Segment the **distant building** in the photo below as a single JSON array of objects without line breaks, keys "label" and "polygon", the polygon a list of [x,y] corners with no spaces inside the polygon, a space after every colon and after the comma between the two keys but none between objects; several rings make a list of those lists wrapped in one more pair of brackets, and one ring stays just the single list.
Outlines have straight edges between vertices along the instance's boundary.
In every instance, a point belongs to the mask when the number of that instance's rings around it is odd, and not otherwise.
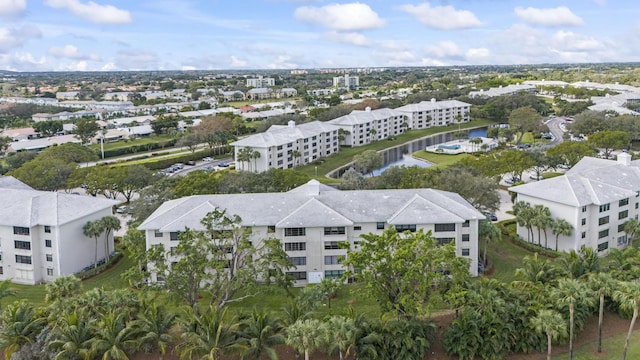
[{"label": "distant building", "polygon": [[411,129],[421,129],[439,126],[443,126],[468,122],[470,119],[469,114],[471,105],[457,100],[436,101],[436,98],[429,101],[423,101],[419,103],[407,105],[394,109],[403,113],[407,116],[408,127]]},{"label": "distant building", "polygon": [[57,92],[56,95],[56,99],[61,100],[77,100],[78,98],[79,92],[77,91],[70,91],[68,92]]},{"label": "distant building", "polygon": [[308,72],[307,70],[295,69],[297,70],[292,70],[291,69],[290,74],[295,75],[301,75],[308,74]]},{"label": "distant building", "polygon": [[246,87],[263,88],[273,86],[275,85],[275,79],[273,78],[263,78],[262,76],[258,76],[258,78],[254,78],[246,79]]},{"label": "distant building", "polygon": [[467,95],[471,98],[480,97],[485,97],[487,98],[500,96],[505,95],[514,95],[521,92],[525,92],[534,94],[537,88],[533,85],[517,84],[512,84],[505,86],[501,86],[497,88],[491,88],[487,90],[472,91]]},{"label": "distant building", "polygon": [[368,144],[373,141],[383,139],[403,133],[406,129],[405,121],[406,115],[402,112],[387,108],[374,110],[368,107],[363,111],[355,110],[348,114],[329,121],[327,123],[337,126],[343,130],[341,145],[350,146],[360,146]]},{"label": "distant building", "polygon": [[262,87],[260,88],[254,88],[247,91],[247,95],[246,98],[252,100],[262,100],[264,99],[275,98],[273,89]]},{"label": "distant building", "polygon": [[346,88],[350,90],[356,90],[359,86],[359,77],[357,76],[350,76],[347,74],[343,76],[334,77],[333,80],[333,87],[342,88]]}]

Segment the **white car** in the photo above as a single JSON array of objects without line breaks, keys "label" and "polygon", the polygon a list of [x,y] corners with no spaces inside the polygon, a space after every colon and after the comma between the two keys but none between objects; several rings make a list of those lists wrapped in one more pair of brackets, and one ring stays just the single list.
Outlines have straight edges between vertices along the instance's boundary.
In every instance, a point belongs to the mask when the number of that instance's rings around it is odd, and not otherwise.
[{"label": "white car", "polygon": [[205,162],[212,162],[213,160],[213,158],[209,157],[206,157],[202,158],[202,161]]}]

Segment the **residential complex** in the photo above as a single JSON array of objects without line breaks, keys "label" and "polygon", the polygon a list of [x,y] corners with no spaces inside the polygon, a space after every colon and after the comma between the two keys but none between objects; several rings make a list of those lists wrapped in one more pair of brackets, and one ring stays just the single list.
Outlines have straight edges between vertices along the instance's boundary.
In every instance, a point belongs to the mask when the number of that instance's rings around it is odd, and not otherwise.
[{"label": "residential complex", "polygon": [[258,78],[252,78],[246,79],[246,86],[248,87],[261,88],[273,86],[275,85],[275,79],[273,78],[265,78],[261,76],[256,77]]},{"label": "residential complex", "polygon": [[[608,249],[626,247],[628,238],[624,230],[624,223],[631,218],[638,219],[640,198],[640,161],[631,161],[631,155],[622,152],[616,161],[589,157],[584,158],[568,171],[565,175],[513,187],[508,190],[517,193],[517,201],[522,201],[533,205],[542,205],[550,209],[551,217],[564,219],[572,225],[573,229],[571,235],[560,235],[556,245],[556,236],[547,228],[548,236],[547,240],[538,238],[538,233],[534,232],[534,242],[561,251],[579,250],[583,246],[595,249],[600,254],[605,254]],[[518,225],[517,232],[524,239],[530,238],[525,227]]]},{"label": "residential complex", "polygon": [[432,189],[368,190],[340,191],[312,180],[306,184],[284,193],[227,194],[190,196],[166,202],[141,224],[138,228],[145,231],[147,248],[161,243],[168,252],[178,244],[178,233],[187,227],[197,231],[205,230],[200,220],[215,209],[226,210],[228,214],[241,216],[241,225],[252,228],[251,240],[256,246],[265,238],[277,238],[283,243],[284,249],[295,266],[289,273],[296,281],[296,285],[319,282],[322,278],[340,278],[343,273],[342,259],[348,252],[338,244],[345,242],[356,248],[362,234],[380,234],[386,229],[394,227],[399,231],[430,231],[440,244],[454,242],[457,255],[470,259],[470,273],[476,277],[478,273],[478,221],[486,218],[458,194]]},{"label": "residential complex", "polygon": [[[112,209],[116,201],[87,196],[34,190],[21,182],[11,177],[0,177],[0,197],[3,203],[0,212],[0,280],[10,280],[16,283],[31,285],[55,280],[59,276],[71,275],[94,263],[96,247],[96,239],[84,236],[83,227],[88,221],[94,221],[106,216],[112,215]],[[105,259],[104,235],[101,235],[97,250],[98,259]],[[113,236],[109,236],[110,249],[113,249]]]},{"label": "residential complex", "polygon": [[513,84],[505,86],[506,87],[501,86],[497,88],[491,88],[487,90],[481,89],[477,91],[472,91],[467,95],[471,98],[480,97],[495,97],[505,95],[512,95],[516,94],[520,92],[525,92],[533,94],[536,92],[536,88],[534,85],[520,84]]},{"label": "residential complex", "polygon": [[335,77],[333,79],[333,87],[342,88],[346,88],[350,90],[354,90],[358,88],[359,86],[359,77],[357,76],[350,76],[347,74],[343,75],[345,76],[341,76]]},{"label": "residential complex", "polygon": [[[240,170],[262,172],[272,168],[286,169],[312,162],[319,158],[328,156],[339,151],[338,126],[316,121],[299,125],[292,121],[285,125],[275,125],[269,128],[266,132],[253,135],[232,143],[236,162],[236,168]],[[245,159],[242,154],[245,149],[250,149],[253,156]]]},{"label": "residential complex", "polygon": [[436,101],[436,99],[431,99],[431,101],[423,101],[419,103],[406,105],[398,108],[395,110],[403,113],[407,116],[408,128],[413,129],[420,129],[438,126],[443,126],[462,123],[470,120],[469,114],[471,105],[457,100]]},{"label": "residential complex", "polygon": [[347,115],[328,121],[328,123],[337,126],[343,130],[344,138],[339,144],[346,146],[359,146],[368,144],[373,141],[383,139],[403,133],[406,129],[406,117],[405,113],[395,110],[386,108],[374,110],[368,107],[364,111],[356,110]]}]

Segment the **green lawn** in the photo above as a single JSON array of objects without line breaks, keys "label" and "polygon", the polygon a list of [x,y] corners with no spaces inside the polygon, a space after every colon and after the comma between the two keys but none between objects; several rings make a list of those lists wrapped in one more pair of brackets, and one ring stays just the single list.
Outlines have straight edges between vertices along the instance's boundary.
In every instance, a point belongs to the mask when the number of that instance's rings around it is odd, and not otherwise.
[{"label": "green lawn", "polygon": [[[578,348],[574,352],[574,360],[591,360],[614,359],[621,359],[627,334],[625,330],[625,332],[603,340],[602,346],[603,352],[599,354],[597,352],[597,342],[591,343]],[[640,330],[635,330],[632,334],[629,344],[629,347],[626,355],[626,359],[640,359]],[[569,359],[569,353],[554,357],[554,359]]]},{"label": "green lawn", "polygon": [[[123,148],[127,148],[136,145],[143,145],[160,141],[166,140],[170,140],[172,138],[168,135],[165,134],[161,135],[153,135],[153,136],[137,138],[138,139],[124,141],[124,140],[112,142],[106,142],[104,145],[104,151]],[[98,144],[89,145],[89,148],[99,151],[101,150],[101,146],[98,142]]]},{"label": "green lawn", "polygon": [[[393,140],[381,140],[362,146],[349,148],[345,147],[341,148],[339,152],[321,160],[318,164],[314,164],[298,167],[297,170],[305,173],[311,177],[317,178],[323,182],[334,182],[337,180],[328,178],[325,175],[330,172],[353,161],[353,156],[361,153],[366,150],[374,150],[379,151],[396,146],[431,135],[439,133],[458,130],[451,127],[443,126],[417,130],[412,130],[406,133],[399,135]],[[474,120],[460,126],[461,129],[465,129],[488,126],[493,122],[486,120]]]},{"label": "green lawn", "polygon": [[471,157],[472,155],[466,153],[453,155],[443,154],[438,154],[430,152],[424,150],[420,150],[412,154],[414,157],[422,159],[427,161],[437,166],[446,167],[454,164],[460,161],[465,158]]}]

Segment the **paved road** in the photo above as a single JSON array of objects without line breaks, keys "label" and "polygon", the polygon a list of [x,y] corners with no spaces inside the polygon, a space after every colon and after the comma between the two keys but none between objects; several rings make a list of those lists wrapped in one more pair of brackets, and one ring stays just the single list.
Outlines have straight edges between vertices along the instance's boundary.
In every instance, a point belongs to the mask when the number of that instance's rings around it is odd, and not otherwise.
[{"label": "paved road", "polygon": [[563,140],[564,131],[560,124],[564,122],[564,118],[556,117],[554,118],[550,118],[546,123],[547,127],[554,137],[552,141],[547,144],[550,148],[551,147],[555,146],[564,141]]},{"label": "paved road", "polygon": [[228,168],[218,166],[219,163],[226,163],[228,164],[234,160],[230,157],[228,158],[220,159],[216,159],[210,162],[199,161],[198,160],[194,166],[185,165],[183,169],[180,170],[173,173],[169,174],[169,176],[177,176],[175,175],[185,176],[192,171],[201,170],[206,166],[209,165],[213,166],[215,171]]}]

